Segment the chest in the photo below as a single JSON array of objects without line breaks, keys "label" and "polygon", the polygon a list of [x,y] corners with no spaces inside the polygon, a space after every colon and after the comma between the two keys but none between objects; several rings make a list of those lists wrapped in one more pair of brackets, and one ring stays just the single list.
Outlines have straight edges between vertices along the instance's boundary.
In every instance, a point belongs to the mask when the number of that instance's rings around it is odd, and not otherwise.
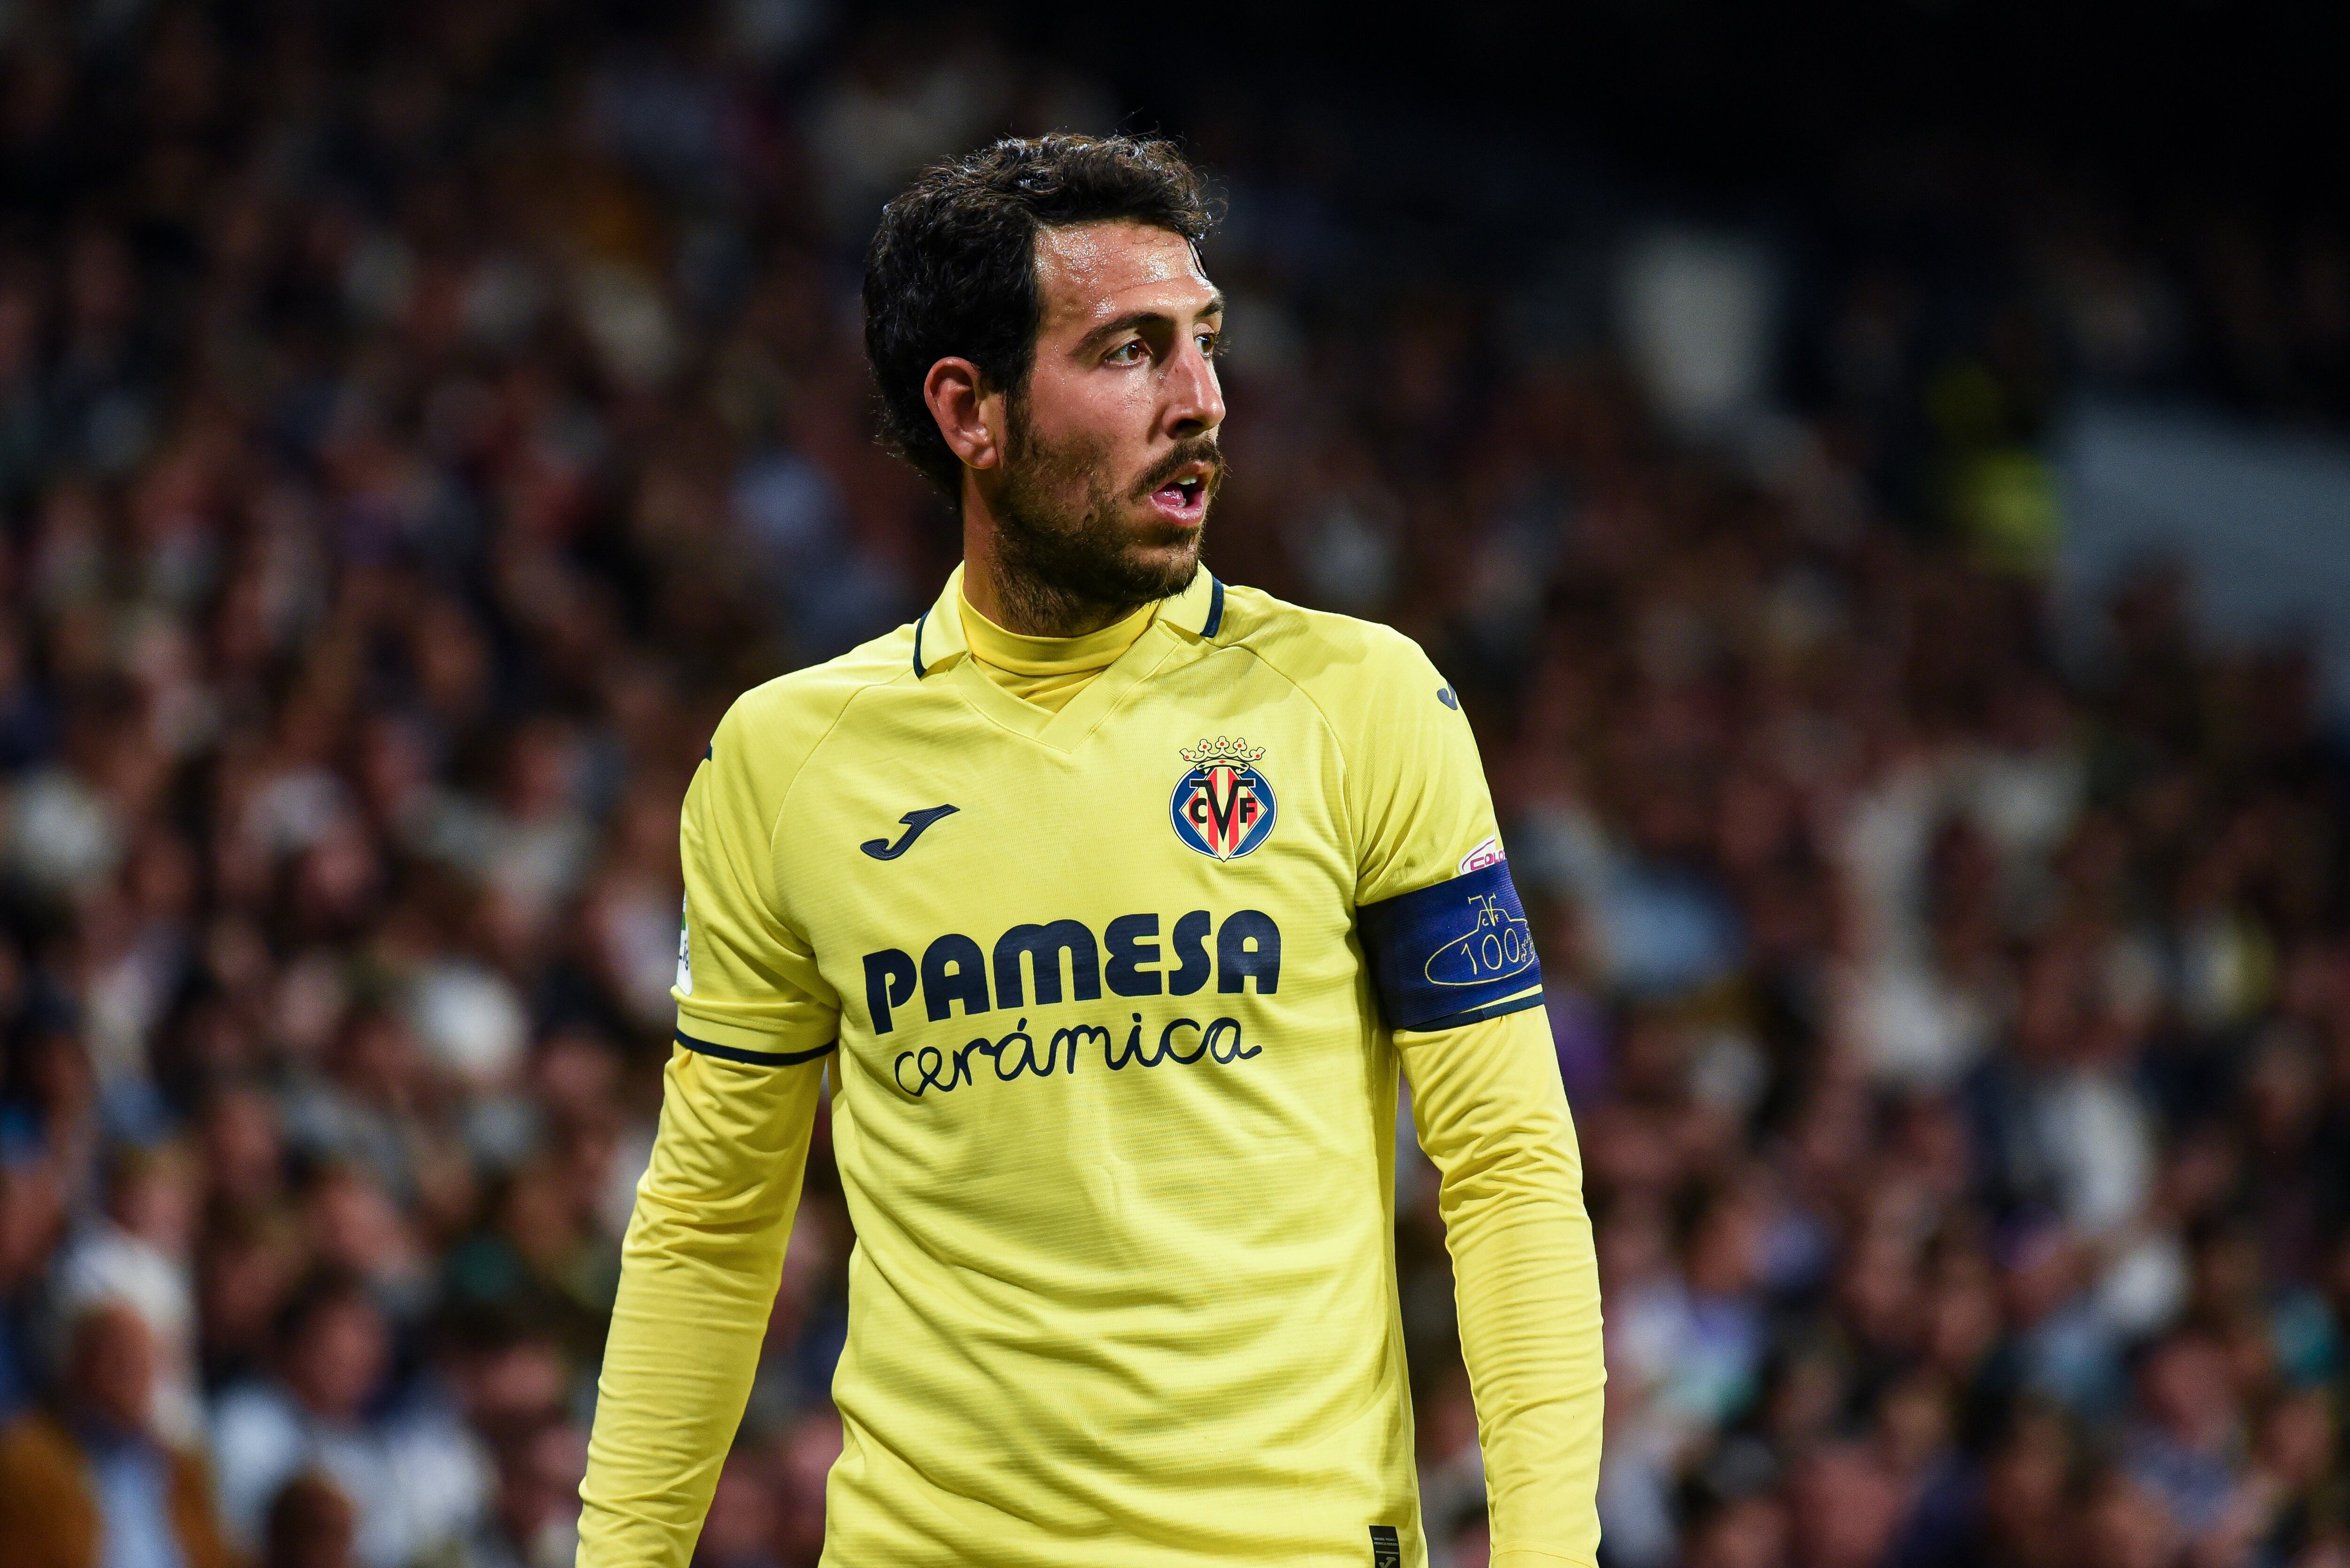
[{"label": "chest", "polygon": [[1094,997],[1188,994],[1277,962],[1293,990],[1310,985],[1317,952],[1331,959],[1330,981],[1347,981],[1356,851],[1345,805],[1346,764],[1317,710],[1288,682],[1237,659],[1173,671],[1138,690],[1081,730],[1040,737],[1010,730],[941,679],[886,692],[832,736],[795,784],[777,847],[779,888],[843,1003],[843,1036]]}]

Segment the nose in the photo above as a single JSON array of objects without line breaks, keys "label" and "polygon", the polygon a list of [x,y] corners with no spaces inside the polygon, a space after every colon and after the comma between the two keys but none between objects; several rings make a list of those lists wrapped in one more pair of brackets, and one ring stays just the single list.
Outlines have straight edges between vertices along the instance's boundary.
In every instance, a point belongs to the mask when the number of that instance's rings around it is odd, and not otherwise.
[{"label": "nose", "polygon": [[1226,410],[1214,364],[1194,341],[1186,341],[1170,369],[1166,415],[1170,435],[1178,439],[1206,433],[1222,423]]}]

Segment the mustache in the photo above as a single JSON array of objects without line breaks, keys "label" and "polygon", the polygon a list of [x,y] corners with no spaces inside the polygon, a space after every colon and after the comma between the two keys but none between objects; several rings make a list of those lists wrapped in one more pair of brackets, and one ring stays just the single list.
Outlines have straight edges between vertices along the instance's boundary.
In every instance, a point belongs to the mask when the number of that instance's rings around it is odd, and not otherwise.
[{"label": "mustache", "polygon": [[1204,463],[1208,470],[1203,476],[1206,494],[1211,500],[1229,473],[1229,461],[1216,440],[1211,437],[1197,435],[1179,441],[1165,459],[1154,465],[1137,484],[1133,493],[1137,499],[1146,498],[1161,486],[1173,481],[1180,470],[1194,463]]}]

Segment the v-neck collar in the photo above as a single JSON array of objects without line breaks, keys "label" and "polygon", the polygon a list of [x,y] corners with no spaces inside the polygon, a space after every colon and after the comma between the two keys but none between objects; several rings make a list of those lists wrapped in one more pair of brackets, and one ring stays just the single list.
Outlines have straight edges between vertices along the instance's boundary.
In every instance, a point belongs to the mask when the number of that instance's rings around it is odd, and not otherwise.
[{"label": "v-neck collar", "polygon": [[1215,641],[1224,614],[1224,586],[1203,567],[1186,589],[1166,600],[1136,640],[1055,713],[1011,693],[976,666],[964,636],[960,610],[964,567],[958,564],[931,607],[915,622],[912,663],[918,679],[945,680],[977,709],[1005,728],[1061,752],[1072,752],[1117,706],[1126,694],[1185,642]]}]

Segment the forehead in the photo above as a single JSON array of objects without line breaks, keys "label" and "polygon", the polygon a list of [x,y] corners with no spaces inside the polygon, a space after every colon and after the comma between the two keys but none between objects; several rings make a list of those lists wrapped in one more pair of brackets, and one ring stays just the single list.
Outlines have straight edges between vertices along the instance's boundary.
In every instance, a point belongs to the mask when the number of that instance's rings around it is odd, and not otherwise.
[{"label": "forehead", "polygon": [[1035,240],[1035,262],[1045,330],[1074,329],[1082,333],[1095,325],[1142,310],[1159,310],[1170,315],[1196,314],[1215,296],[1191,243],[1179,234],[1139,222],[1118,219],[1040,230]]}]

